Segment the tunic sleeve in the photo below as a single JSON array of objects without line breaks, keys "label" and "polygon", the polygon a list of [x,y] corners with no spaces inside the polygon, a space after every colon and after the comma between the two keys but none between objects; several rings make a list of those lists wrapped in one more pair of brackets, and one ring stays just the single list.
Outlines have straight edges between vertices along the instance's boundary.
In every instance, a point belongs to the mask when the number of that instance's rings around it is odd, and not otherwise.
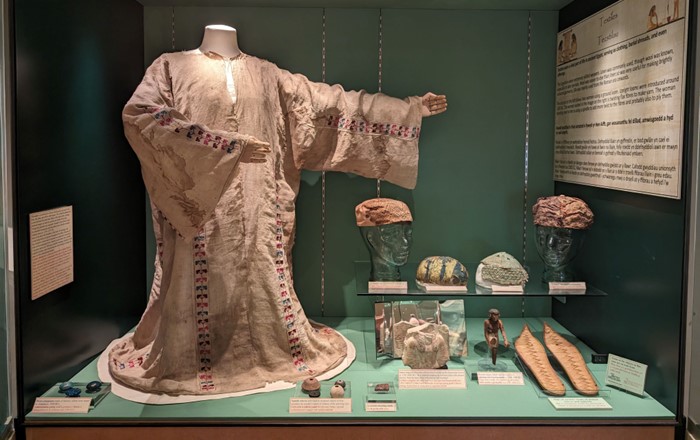
[{"label": "tunic sleeve", "polygon": [[146,188],[153,202],[162,212],[168,221],[180,235],[189,240],[196,234],[210,217],[230,178],[247,143],[258,141],[251,137],[236,133],[210,129],[196,121],[190,121],[174,107],[168,61],[165,55],[155,61],[148,69],[141,83],[123,110],[123,119],[126,137],[139,158]]},{"label": "tunic sleeve", "polygon": [[291,134],[291,141],[295,164],[300,169],[349,172],[370,178],[379,178],[410,189],[415,187],[417,176],[418,152],[418,141],[421,123],[421,97],[411,97],[403,100],[380,94],[370,94],[364,91],[346,91],[340,86],[312,82],[302,75],[295,75],[282,70],[280,82],[281,93],[285,103]]}]

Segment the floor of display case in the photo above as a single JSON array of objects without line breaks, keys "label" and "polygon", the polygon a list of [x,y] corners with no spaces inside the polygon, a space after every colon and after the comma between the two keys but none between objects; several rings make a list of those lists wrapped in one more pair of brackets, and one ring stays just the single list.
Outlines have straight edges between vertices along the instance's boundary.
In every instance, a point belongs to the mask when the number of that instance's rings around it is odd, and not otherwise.
[{"label": "floor of display case", "polygon": [[[525,386],[480,386],[472,377],[483,354],[483,320],[468,317],[469,354],[463,363],[450,361],[447,366],[452,370],[467,369],[467,388],[455,390],[397,390],[397,412],[366,412],[364,406],[367,393],[367,383],[396,382],[399,369],[405,368],[400,360],[376,360],[374,354],[373,320],[366,318],[321,319],[319,320],[336,328],[356,345],[357,359],[348,370],[336,377],[352,383],[352,412],[347,414],[289,414],[290,399],[296,393],[293,389],[226,399],[171,405],[146,405],[125,400],[111,394],[87,414],[27,414],[27,425],[64,421],[68,422],[129,421],[169,422],[174,421],[255,423],[260,421],[301,422],[305,420],[330,420],[405,421],[532,420],[605,420],[666,421],[673,423],[675,416],[649,395],[640,397],[606,387],[602,398],[613,408],[606,410],[556,410],[549,401],[525,375]],[[592,351],[551,318],[504,318],[504,324],[511,341],[518,336],[525,322],[539,339],[545,321],[571,341],[575,342],[587,361]],[[70,380],[77,382],[88,382],[97,378],[96,359]],[[588,364],[599,385],[604,383],[606,364]],[[509,371],[516,371],[514,352],[511,348],[499,358],[509,365]]]}]

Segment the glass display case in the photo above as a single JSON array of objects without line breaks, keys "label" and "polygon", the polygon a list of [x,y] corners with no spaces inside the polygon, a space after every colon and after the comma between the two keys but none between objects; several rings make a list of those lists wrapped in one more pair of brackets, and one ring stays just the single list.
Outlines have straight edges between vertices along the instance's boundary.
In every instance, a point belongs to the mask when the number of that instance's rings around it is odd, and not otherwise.
[{"label": "glass display case", "polygon": [[[349,0],[324,7],[309,1],[224,4],[220,1],[112,0],[100,6],[84,0],[75,8],[41,0],[13,3],[16,179],[16,240],[18,324],[18,425],[28,439],[94,437],[97,428],[107,439],[119,436],[186,436],[203,430],[213,436],[262,436],[286,428],[309,438],[328,438],[341,429],[349,435],[380,436],[390,432],[451,438],[488,434],[501,439],[511,435],[610,438],[671,438],[682,423],[685,252],[686,199],[666,199],[552,180],[557,33],[609,5],[574,0],[455,4],[441,1],[433,8],[418,2],[403,5],[377,0],[359,6]],[[162,54],[199,48],[204,27],[215,22],[236,27],[244,57],[264,59],[309,79],[401,97],[432,91],[448,95],[449,111],[421,121],[419,181],[414,190],[349,174],[321,172],[324,164],[295,162],[291,151],[278,151],[301,169],[296,180],[280,189],[293,203],[276,218],[277,235],[294,233],[294,247],[274,242],[280,279],[279,306],[295,323],[291,308],[298,303],[281,284],[293,285],[306,318],[325,325],[308,331],[338,333],[349,349],[334,371],[319,379],[319,397],[303,388],[303,374],[291,381],[270,381],[264,389],[244,390],[235,396],[186,392],[133,398],[119,390],[117,380],[87,412],[58,414],[36,411],[37,398],[73,399],[55,387],[60,383],[86,384],[102,378],[111,344],[138,326],[154,279],[159,286],[163,259],[172,258],[150,231],[153,221],[164,223],[145,196],[140,166],[123,133],[122,110],[150,64]],[[353,220],[355,205],[376,195],[404,201],[413,213],[411,253],[399,272],[409,288],[405,294],[381,295],[369,292],[370,265],[362,236]],[[565,193],[585,200],[597,216],[573,264],[577,282],[585,282],[584,289],[555,287],[541,280],[545,269],[537,251],[531,207],[538,197]],[[32,301],[28,218],[30,213],[68,204],[74,208],[75,282]],[[196,379],[203,384],[224,367],[205,355],[209,347],[233,349],[244,337],[256,353],[275,341],[236,332],[225,340],[209,330],[209,304],[224,298],[201,281],[207,269],[200,261],[189,315],[178,321],[198,331],[175,342],[201,346]],[[466,292],[427,290],[416,283],[416,270],[424,257],[447,255],[464,263],[468,276]],[[482,288],[475,283],[477,268],[484,257],[506,251],[521,263],[529,277],[520,291]],[[647,366],[641,395],[609,385],[610,354]],[[587,371],[597,391],[578,386],[543,335],[549,326],[576,358],[575,368]],[[516,346],[526,327],[543,347],[537,362],[524,361]],[[293,326],[284,328],[295,369],[314,356],[300,351]],[[536,363],[548,365],[564,392],[545,392]],[[499,310],[495,343],[485,329],[493,308]],[[278,358],[247,367],[249,374],[278,367]],[[231,255],[227,262],[243,267],[258,255]],[[240,310],[257,307],[237,297],[226,297]],[[233,115],[243,118],[230,95],[224,95]],[[251,334],[273,322],[248,322]],[[72,33],[59,36],[55,23],[63,23]],[[257,179],[253,163],[244,163],[244,172]],[[150,353],[130,360],[138,366],[149,361]],[[52,41],[59,42],[61,50],[47,48]],[[289,135],[285,129],[274,132],[282,139]],[[404,356],[406,340],[413,354]],[[335,385],[344,381],[342,396]]]}]

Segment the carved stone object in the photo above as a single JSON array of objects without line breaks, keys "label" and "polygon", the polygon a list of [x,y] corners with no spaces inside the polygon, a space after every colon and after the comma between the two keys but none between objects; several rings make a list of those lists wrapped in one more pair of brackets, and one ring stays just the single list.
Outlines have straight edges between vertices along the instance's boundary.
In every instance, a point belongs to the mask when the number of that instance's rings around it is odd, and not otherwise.
[{"label": "carved stone object", "polygon": [[512,256],[505,252],[499,252],[485,258],[481,261],[480,274],[483,281],[493,284],[504,285],[524,285],[528,280],[528,274],[519,262]]},{"label": "carved stone object", "polygon": [[408,330],[416,326],[406,321],[401,321],[393,325],[393,354],[395,358],[401,358],[403,355],[405,340]]},{"label": "carved stone object", "polygon": [[561,396],[565,395],[565,388],[561,380],[551,366],[544,348],[531,332],[527,324],[525,324],[521,333],[515,342],[515,348],[519,358],[527,367],[531,372],[539,384],[545,394],[556,396]]},{"label": "carved stone object", "polygon": [[375,385],[374,390],[377,393],[388,393],[390,389],[390,385],[387,383],[382,383]]},{"label": "carved stone object", "polygon": [[[431,323],[427,323],[422,325],[408,330],[404,344],[404,350],[402,358],[404,364],[413,369],[435,369],[444,367],[449,359],[449,352],[446,338],[441,333],[447,333],[448,331],[445,325],[440,326]],[[445,327],[444,332],[439,331],[439,327]]]},{"label": "carved stone object", "polygon": [[580,352],[576,347],[545,323],[544,326],[544,341],[547,348],[554,356],[557,361],[563,368],[576,391],[580,394],[588,396],[593,396],[598,394],[598,387],[587,366]]},{"label": "carved stone object", "polygon": [[330,392],[330,396],[333,398],[343,398],[345,393],[344,387],[343,387],[339,385],[335,385],[331,388]]},{"label": "carved stone object", "polygon": [[418,267],[416,274],[416,280],[424,283],[445,286],[466,286],[468,279],[468,272],[465,266],[457,260],[453,258],[444,256],[431,256],[422,260]]},{"label": "carved stone object", "polygon": [[307,393],[307,394],[312,391],[320,390],[320,383],[315,377],[311,377],[304,380],[301,387],[303,392]]},{"label": "carved stone object", "polygon": [[467,335],[466,330],[458,332],[449,331],[448,341],[449,345],[449,352],[451,357],[459,358],[467,355],[468,353]]},{"label": "carved stone object", "polygon": [[103,384],[101,381],[96,380],[89,382],[86,386],[86,391],[90,393],[99,392]]},{"label": "carved stone object", "polygon": [[575,229],[588,229],[592,224],[594,219],[594,215],[586,203],[582,200],[578,198],[562,195],[557,196],[543,197],[538,199],[532,209],[533,211],[534,224],[542,226]]},{"label": "carved stone object", "polygon": [[508,340],[504,325],[500,318],[500,311],[494,308],[489,310],[489,317],[484,322],[484,334],[485,340],[489,347],[492,357],[492,364],[496,366],[497,360],[497,356],[499,344],[499,332],[503,335],[504,345],[507,349],[510,344]]}]

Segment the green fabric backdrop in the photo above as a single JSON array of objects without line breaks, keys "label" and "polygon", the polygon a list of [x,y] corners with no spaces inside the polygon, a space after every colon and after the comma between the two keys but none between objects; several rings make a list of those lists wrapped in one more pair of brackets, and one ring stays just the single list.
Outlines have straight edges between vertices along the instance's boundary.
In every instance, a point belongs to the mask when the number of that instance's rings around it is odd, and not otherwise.
[{"label": "green fabric backdrop", "polygon": [[[529,193],[529,205],[539,196],[551,194],[554,56],[558,12],[386,9],[381,12],[383,20],[383,92],[398,97],[422,94],[427,91],[448,94],[449,112],[425,121],[420,144],[421,154],[418,185],[413,192],[383,182],[382,195],[407,201],[414,214],[414,243],[410,259],[417,262],[427,255],[450,255],[465,262],[475,262],[492,253],[504,250],[522,259],[528,28],[531,16],[532,44]],[[236,26],[242,50],[319,81],[322,76],[323,9],[315,8],[162,7],[146,7],[145,12],[145,60],[146,66],[162,53],[172,51],[172,15],[175,20],[175,51],[198,48],[206,24],[221,23]],[[325,316],[366,316],[372,312],[370,300],[355,296],[354,261],[369,259],[354,222],[354,205],[377,194],[375,181],[351,175],[328,173],[326,191]],[[378,91],[379,9],[326,9],[326,82],[343,84],[345,88]],[[295,287],[308,314],[321,316],[321,173],[304,172],[297,207],[298,224],[294,257]],[[482,317],[490,307],[502,307],[504,316],[522,316],[523,304],[520,299],[491,299],[475,298],[467,300],[468,315]],[[550,299],[530,299],[523,305],[527,315],[549,315]],[[528,240],[527,259],[537,259],[533,244]],[[151,238],[147,265],[152,268],[154,249]]]}]

